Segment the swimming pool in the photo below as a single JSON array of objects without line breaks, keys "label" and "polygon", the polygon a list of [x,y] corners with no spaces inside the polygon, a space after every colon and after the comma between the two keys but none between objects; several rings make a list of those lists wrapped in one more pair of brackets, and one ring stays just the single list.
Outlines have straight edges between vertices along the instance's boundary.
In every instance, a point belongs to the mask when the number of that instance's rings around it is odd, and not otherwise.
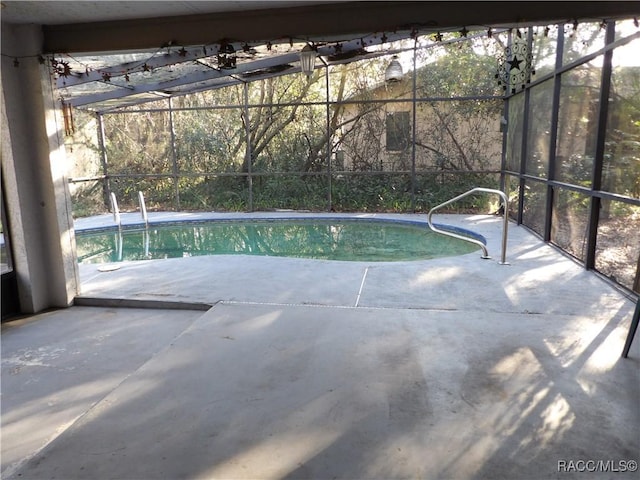
[{"label": "swimming pool", "polygon": [[[345,261],[368,261],[372,262],[421,260],[467,254],[478,250],[477,245],[433,232],[423,223],[391,220],[351,219],[281,219],[192,221],[156,224],[145,227],[76,232],[78,263],[101,263],[211,255],[257,255]],[[439,225],[461,234],[484,241],[484,237],[467,230]]]}]

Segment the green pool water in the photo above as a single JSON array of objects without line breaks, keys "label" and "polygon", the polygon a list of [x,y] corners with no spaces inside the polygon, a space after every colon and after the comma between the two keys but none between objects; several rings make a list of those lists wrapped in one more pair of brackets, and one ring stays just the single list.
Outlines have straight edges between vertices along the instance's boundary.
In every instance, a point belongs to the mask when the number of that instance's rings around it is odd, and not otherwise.
[{"label": "green pool water", "polygon": [[291,220],[245,221],[216,221],[204,223],[188,223],[150,226],[146,229],[125,229],[121,231],[77,232],[76,238],[79,263],[98,263],[211,255],[256,255],[350,261],[401,261],[420,260],[467,254],[479,249],[473,244],[433,232],[426,226],[394,222],[325,220],[301,221]]}]

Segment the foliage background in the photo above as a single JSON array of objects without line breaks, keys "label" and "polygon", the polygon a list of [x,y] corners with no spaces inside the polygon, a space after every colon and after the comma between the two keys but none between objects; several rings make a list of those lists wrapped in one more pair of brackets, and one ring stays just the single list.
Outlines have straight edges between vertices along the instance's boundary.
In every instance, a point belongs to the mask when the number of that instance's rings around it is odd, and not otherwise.
[{"label": "foliage background", "polygon": [[[74,191],[74,214],[78,216],[99,213],[109,209],[108,192],[115,192],[121,210],[137,209],[137,191],[144,192],[148,210],[257,210],[284,209],[411,212],[424,210],[474,186],[498,186],[500,165],[502,97],[494,79],[495,59],[491,52],[504,40],[497,36],[493,40],[483,39],[435,49],[417,49],[415,142],[408,141],[402,151],[389,152],[385,145],[385,116],[392,111],[413,111],[413,43],[389,45],[392,51],[401,51],[406,72],[403,81],[389,86],[382,80],[391,55],[330,67],[328,95],[324,69],[318,69],[308,82],[302,75],[284,75],[249,83],[246,93],[241,85],[203,92],[103,115],[106,165],[103,169],[95,147],[94,175],[106,170],[107,180],[85,184]],[[488,208],[487,199],[472,199],[458,206],[462,209]],[[413,139],[413,118],[406,138]]]}]

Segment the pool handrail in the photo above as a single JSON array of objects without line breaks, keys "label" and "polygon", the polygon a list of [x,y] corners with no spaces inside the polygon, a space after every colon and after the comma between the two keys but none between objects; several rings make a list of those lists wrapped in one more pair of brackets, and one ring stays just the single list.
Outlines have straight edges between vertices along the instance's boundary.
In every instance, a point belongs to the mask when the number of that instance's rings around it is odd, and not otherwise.
[{"label": "pool handrail", "polygon": [[115,223],[117,224],[119,229],[121,229],[121,220],[120,213],[116,197],[114,192],[110,192],[110,196],[112,209],[114,220]]},{"label": "pool handrail", "polygon": [[481,247],[483,254],[481,258],[486,259],[490,259],[486,245],[481,241],[435,227],[432,221],[432,216],[435,211],[470,195],[480,192],[497,194],[501,197],[503,205],[503,218],[502,241],[501,261],[499,263],[502,265],[509,265],[506,261],[507,238],[508,230],[508,213],[509,209],[508,202],[508,198],[506,194],[500,190],[481,187],[476,187],[434,207],[429,211],[427,220],[430,228],[436,232],[475,244]]},{"label": "pool handrail", "polygon": [[146,227],[148,227],[148,218],[146,206],[143,193],[142,191],[138,191],[138,196],[142,218]]}]

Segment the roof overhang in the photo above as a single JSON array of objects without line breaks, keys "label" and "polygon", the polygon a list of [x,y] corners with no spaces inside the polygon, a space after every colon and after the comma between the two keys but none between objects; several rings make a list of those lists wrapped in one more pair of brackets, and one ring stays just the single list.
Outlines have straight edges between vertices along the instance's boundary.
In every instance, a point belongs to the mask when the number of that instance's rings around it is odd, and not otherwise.
[{"label": "roof overhang", "polygon": [[[314,45],[324,64],[336,64],[384,54],[393,41],[440,32],[456,32],[463,28],[469,30],[594,21],[633,17],[640,12],[639,2],[532,2],[406,1],[207,2],[15,2],[3,2],[9,8],[14,4],[40,4],[42,16],[47,9],[56,9],[55,24],[42,24],[43,46],[41,54],[56,63],[58,93],[64,103],[97,111],[107,111],[158,99],[212,89],[300,71],[299,50],[308,43]],[[94,5],[96,14],[84,13],[81,19],[98,18],[111,7],[124,18],[101,21],[64,22],[65,18],[73,18],[73,10],[60,10],[60,4]],[[216,60],[220,47],[229,43],[239,54],[234,68],[222,68]],[[202,9],[200,13],[189,15],[174,14],[196,8]]]},{"label": "roof overhang", "polygon": [[276,8],[242,9],[243,2],[234,2],[240,10],[205,14],[54,25],[44,25],[44,53],[70,52],[74,53],[153,49],[170,42],[177,45],[204,45],[225,40],[242,43],[251,43],[298,38],[310,40],[345,39],[375,32],[390,32],[415,29],[438,31],[473,27],[526,25],[593,20],[637,15],[640,10],[637,2],[594,1],[590,2],[564,1],[547,2],[525,1],[516,2],[496,1],[491,2],[465,1],[349,1],[324,3],[311,2],[304,6],[282,7],[282,2],[275,2]]}]

